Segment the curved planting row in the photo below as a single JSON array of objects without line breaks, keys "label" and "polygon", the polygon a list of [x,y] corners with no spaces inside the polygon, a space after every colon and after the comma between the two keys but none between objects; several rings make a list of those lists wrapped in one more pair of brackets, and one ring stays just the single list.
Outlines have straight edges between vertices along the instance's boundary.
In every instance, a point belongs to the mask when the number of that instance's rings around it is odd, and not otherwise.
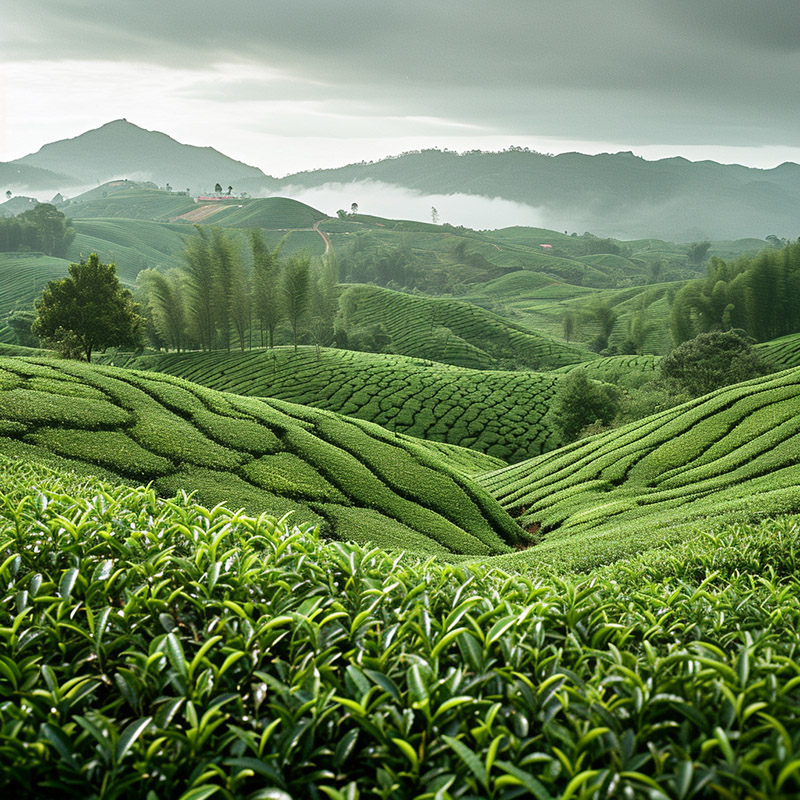
[{"label": "curved planting row", "polygon": [[295,352],[289,347],[243,353],[218,352],[145,356],[132,362],[132,366],[169,373],[211,388],[251,396],[266,396],[320,408],[372,421],[387,429],[426,439],[464,446],[509,461],[520,461],[555,447],[557,435],[543,422],[559,378],[549,373],[471,370],[399,356],[307,347]]},{"label": "curved planting row", "polygon": [[527,526],[540,532],[554,550],[574,550],[591,545],[593,539],[608,537],[618,546],[646,526],[651,545],[664,538],[667,528],[695,517],[728,513],[755,514],[800,510],[800,369],[795,369],[725,388],[691,402],[522,463],[479,476],[478,481]]},{"label": "curved planting row", "polygon": [[0,358],[0,450],[41,457],[44,453],[96,466],[127,481],[152,482],[161,493],[173,494],[180,489],[195,491],[204,503],[226,502],[253,511],[280,515],[293,510],[298,520],[322,523],[330,533],[382,545],[433,553],[487,554],[504,552],[523,532],[488,494],[427,446],[369,423],[274,400],[266,401],[211,391],[173,377],[63,361]]},{"label": "curved planting row", "polygon": [[579,349],[516,325],[480,307],[461,301],[406,294],[374,286],[354,285],[344,291],[339,306],[345,310],[349,326],[384,325],[392,340],[392,346],[397,353],[473,368],[484,369],[513,365],[536,369],[549,369],[586,360],[590,356]]},{"label": "curved planting row", "polygon": [[800,332],[755,345],[756,350],[765,362],[778,369],[800,366]]}]

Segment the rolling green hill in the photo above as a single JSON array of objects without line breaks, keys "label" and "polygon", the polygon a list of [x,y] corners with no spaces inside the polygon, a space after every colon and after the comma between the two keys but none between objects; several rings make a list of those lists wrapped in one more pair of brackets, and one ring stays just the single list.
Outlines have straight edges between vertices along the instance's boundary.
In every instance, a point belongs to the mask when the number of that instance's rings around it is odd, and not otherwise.
[{"label": "rolling green hill", "polygon": [[553,340],[517,325],[481,308],[461,301],[412,295],[368,285],[348,286],[343,293],[340,302],[348,326],[363,327],[383,325],[391,338],[391,346],[397,353],[471,368],[488,369],[500,366],[522,366],[535,369],[547,369],[590,359],[591,355],[573,346]]},{"label": "rolling green hill", "polygon": [[326,532],[393,549],[407,549],[430,553],[489,554],[507,551],[522,538],[523,532],[499,505],[437,450],[411,438],[387,432],[376,425],[274,400],[260,400],[216,392],[167,376],[71,362],[1,358],[0,363],[0,452],[31,458],[54,457],[83,465],[85,469],[139,484],[151,481],[160,493],[171,495],[181,489],[196,493],[205,503],[227,502],[255,513],[266,512],[279,516],[292,510],[298,522],[322,523]]},{"label": "rolling green hill", "polygon": [[16,309],[26,310],[31,309],[35,300],[41,293],[47,282],[67,276],[68,260],[46,256],[40,253],[0,253],[0,318]]},{"label": "rolling green hill", "polygon": [[479,482],[526,525],[538,530],[544,541],[536,547],[537,557],[596,563],[645,546],[661,546],[676,536],[689,536],[692,520],[734,514],[738,520],[765,514],[800,511],[800,369],[796,368],[725,388],[685,404],[510,467],[480,476]]},{"label": "rolling green hill", "polygon": [[121,365],[168,373],[210,388],[243,395],[271,397],[340,413],[377,423],[386,429],[421,438],[468,447],[508,461],[520,461],[555,447],[556,435],[543,421],[556,387],[557,378],[550,373],[471,370],[402,356],[302,347],[296,354],[291,347],[242,353],[219,352],[142,356]]}]

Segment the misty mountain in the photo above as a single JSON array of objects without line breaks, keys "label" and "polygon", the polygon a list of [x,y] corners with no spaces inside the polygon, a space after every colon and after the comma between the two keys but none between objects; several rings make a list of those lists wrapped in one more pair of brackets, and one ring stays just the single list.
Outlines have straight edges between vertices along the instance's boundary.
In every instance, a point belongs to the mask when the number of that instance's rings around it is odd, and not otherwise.
[{"label": "misty mountain", "polygon": [[274,181],[259,169],[230,158],[210,147],[200,147],[182,144],[163,133],[146,130],[124,120],[114,121],[75,137],[44,145],[39,151],[9,163],[5,167],[36,168],[71,176],[73,184],[96,185],[112,179],[125,178],[142,181],[152,181],[162,186],[168,183],[177,190],[188,188],[193,192],[211,191],[217,182],[223,186],[234,185],[237,191],[252,191],[268,188]]},{"label": "misty mountain", "polygon": [[75,182],[75,178],[69,174],[59,173],[26,164],[15,162],[0,162],[0,191],[4,195],[7,190],[16,193],[23,188],[31,190],[49,189],[53,187],[62,186]]},{"label": "misty mountain", "polygon": [[656,237],[680,241],[753,237],[761,238],[771,234],[795,239],[800,233],[800,165],[789,163],[767,170],[707,161],[694,162],[678,157],[651,162],[630,153],[587,155],[573,153],[551,156],[520,149],[498,152],[471,152],[463,154],[434,150],[409,153],[371,163],[360,163],[339,168],[297,173],[284,178],[280,185],[306,188],[367,181],[398,185],[424,194],[462,193],[503,198],[538,208],[545,227],[624,238]]}]

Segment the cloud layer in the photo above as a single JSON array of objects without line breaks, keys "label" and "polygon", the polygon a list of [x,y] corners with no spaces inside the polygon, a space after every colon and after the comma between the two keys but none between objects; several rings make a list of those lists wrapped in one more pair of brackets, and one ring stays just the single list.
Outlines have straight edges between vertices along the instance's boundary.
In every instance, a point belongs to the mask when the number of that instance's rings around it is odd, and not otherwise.
[{"label": "cloud layer", "polygon": [[[122,113],[103,114],[108,93],[93,96],[90,67],[78,73],[70,63],[98,64],[98,89],[116,78],[119,103],[128,98],[132,120],[150,127],[135,111],[144,103],[130,74],[163,75],[162,100],[153,103],[152,128],[171,112],[188,126],[217,115],[245,136],[349,138],[420,137],[543,137],[649,145],[796,146],[800,138],[800,5],[794,0],[693,0],[497,0],[405,0],[404,4],[340,0],[245,0],[180,2],[77,0],[28,0],[5,10],[0,39],[2,57],[34,78],[41,63],[63,65],[52,70],[53,90],[74,95],[103,122]],[[16,116],[21,88],[5,99],[4,116]],[[36,86],[28,98],[35,104]]]}]

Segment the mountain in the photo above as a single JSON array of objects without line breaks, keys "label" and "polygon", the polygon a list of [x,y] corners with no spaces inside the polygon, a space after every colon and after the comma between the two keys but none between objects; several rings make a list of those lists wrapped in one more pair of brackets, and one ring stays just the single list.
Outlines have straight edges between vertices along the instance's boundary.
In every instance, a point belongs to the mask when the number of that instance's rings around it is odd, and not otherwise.
[{"label": "mountain", "polygon": [[55,192],[57,188],[77,183],[77,179],[67,173],[59,173],[42,168],[18,162],[1,162],[0,167],[0,192],[10,191],[15,194],[27,191],[45,190]]},{"label": "mountain", "polygon": [[462,154],[448,151],[430,150],[408,153],[374,162],[293,174],[281,180],[282,187],[315,188],[326,184],[370,181],[404,187],[425,194],[461,193],[503,198],[536,207],[545,221],[541,225],[558,230],[591,231],[597,235],[627,238],[657,237],[680,241],[738,238],[745,236],[764,237],[771,234],[795,239],[800,233],[800,165],[786,163],[769,171],[708,161],[692,162],[679,157],[650,162],[631,153],[588,155],[573,153],[550,156],[522,149],[513,149],[501,152],[474,151]]},{"label": "mountain", "polygon": [[151,180],[160,185],[170,184],[178,191],[188,187],[191,192],[211,191],[217,182],[224,186],[235,185],[237,190],[252,191],[257,188],[268,188],[274,181],[257,168],[232,159],[210,147],[199,147],[180,143],[163,133],[145,130],[123,119],[111,122],[73,138],[44,145],[40,150],[4,166],[22,169],[38,168],[74,177],[73,183],[96,185],[110,179],[125,178],[136,180]]}]

